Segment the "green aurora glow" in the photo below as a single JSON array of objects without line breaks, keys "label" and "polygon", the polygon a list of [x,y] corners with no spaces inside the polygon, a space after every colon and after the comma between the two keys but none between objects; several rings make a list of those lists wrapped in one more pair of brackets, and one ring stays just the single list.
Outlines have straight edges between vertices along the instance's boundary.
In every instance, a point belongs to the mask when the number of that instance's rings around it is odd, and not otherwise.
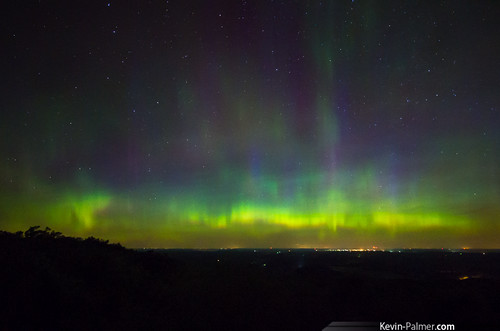
[{"label": "green aurora glow", "polygon": [[[174,1],[166,15],[163,2],[141,5],[147,19],[119,4],[104,8],[97,6],[74,12],[57,7],[26,8],[11,19],[8,51],[11,78],[17,69],[19,79],[2,92],[7,116],[2,125],[0,148],[3,157],[1,163],[0,213],[2,230],[21,231],[33,225],[48,226],[67,235],[100,237],[132,247],[216,248],[221,247],[465,247],[500,248],[500,152],[497,61],[485,55],[484,47],[500,49],[493,23],[495,11],[482,8],[496,4],[447,4],[443,13],[438,5],[392,2],[382,5],[366,1],[322,3],[311,1],[281,5],[261,2],[246,5],[194,2],[187,5]],[[57,10],[71,28],[63,31],[48,13]],[[32,28],[17,16],[31,13],[42,10]],[[57,50],[63,36],[66,50]],[[94,16],[95,27],[84,23]],[[54,30],[39,30],[44,23]],[[474,46],[463,49],[463,40]]]}]

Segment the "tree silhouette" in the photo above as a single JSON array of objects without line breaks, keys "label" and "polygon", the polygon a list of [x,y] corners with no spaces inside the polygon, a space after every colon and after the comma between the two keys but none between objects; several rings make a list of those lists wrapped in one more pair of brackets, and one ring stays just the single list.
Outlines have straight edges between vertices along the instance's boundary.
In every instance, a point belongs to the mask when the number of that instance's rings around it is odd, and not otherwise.
[{"label": "tree silhouette", "polygon": [[63,237],[62,233],[61,232],[57,232],[48,227],[45,228],[45,230],[39,230],[40,226],[38,224],[37,226],[33,226],[28,229],[28,230],[24,232],[24,237],[27,238],[59,238]]}]

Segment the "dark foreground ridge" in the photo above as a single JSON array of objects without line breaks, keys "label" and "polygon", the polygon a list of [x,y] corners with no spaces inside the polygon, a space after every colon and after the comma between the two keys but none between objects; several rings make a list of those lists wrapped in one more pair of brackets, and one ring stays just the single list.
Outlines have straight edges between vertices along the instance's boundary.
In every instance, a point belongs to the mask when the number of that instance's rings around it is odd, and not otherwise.
[{"label": "dark foreground ridge", "polygon": [[46,228],[33,227],[25,232],[12,233],[0,231],[0,273],[2,308],[0,312],[0,330],[36,329],[133,330],[321,330],[333,321],[365,321],[403,324],[407,322],[456,324],[455,330],[500,328],[500,320],[498,299],[500,286],[500,254],[496,252],[406,251],[394,253],[384,252],[333,252],[309,250],[216,250],[208,251],[186,250],[133,250],[95,238],[70,238]]}]

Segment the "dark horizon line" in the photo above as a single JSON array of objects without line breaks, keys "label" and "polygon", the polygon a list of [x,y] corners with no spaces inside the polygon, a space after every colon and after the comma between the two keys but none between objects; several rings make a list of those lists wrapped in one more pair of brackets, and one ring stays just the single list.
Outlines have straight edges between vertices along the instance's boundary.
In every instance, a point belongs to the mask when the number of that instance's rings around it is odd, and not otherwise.
[{"label": "dark horizon line", "polygon": [[373,249],[373,248],[302,248],[276,247],[238,247],[204,248],[172,248],[150,247],[126,247],[133,250],[169,250],[200,251],[215,251],[234,250],[277,251],[315,251],[348,252],[385,252],[392,253],[416,251],[437,251],[458,252],[456,251],[465,252],[500,252],[500,248],[452,248],[420,248],[416,247],[412,248],[388,248],[384,249],[380,248]]}]

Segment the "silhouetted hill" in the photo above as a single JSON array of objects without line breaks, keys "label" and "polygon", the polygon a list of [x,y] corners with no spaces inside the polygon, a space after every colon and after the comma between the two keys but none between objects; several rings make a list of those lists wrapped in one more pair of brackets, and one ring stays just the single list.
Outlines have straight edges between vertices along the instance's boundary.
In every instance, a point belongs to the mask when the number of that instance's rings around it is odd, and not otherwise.
[{"label": "silhouetted hill", "polygon": [[27,329],[136,330],[320,330],[333,321],[349,321],[455,323],[458,331],[480,324],[482,330],[489,326],[494,329],[500,325],[498,297],[500,286],[500,257],[498,253],[412,252],[395,253],[381,252],[325,252],[308,250],[133,250],[95,238],[70,238],[46,228],[33,227],[25,232],[11,233],[0,231],[0,274],[2,306],[0,313],[0,329],[13,330]]},{"label": "silhouetted hill", "polygon": [[33,228],[23,233],[14,233],[0,232],[0,281],[2,285],[2,300],[5,304],[1,312],[0,329],[29,329],[33,328],[52,329],[133,329],[151,326],[162,327],[166,321],[160,308],[168,307],[172,301],[166,288],[168,277],[175,268],[169,258],[162,254],[141,253],[91,237],[84,239],[66,237],[46,230],[42,231]]}]

